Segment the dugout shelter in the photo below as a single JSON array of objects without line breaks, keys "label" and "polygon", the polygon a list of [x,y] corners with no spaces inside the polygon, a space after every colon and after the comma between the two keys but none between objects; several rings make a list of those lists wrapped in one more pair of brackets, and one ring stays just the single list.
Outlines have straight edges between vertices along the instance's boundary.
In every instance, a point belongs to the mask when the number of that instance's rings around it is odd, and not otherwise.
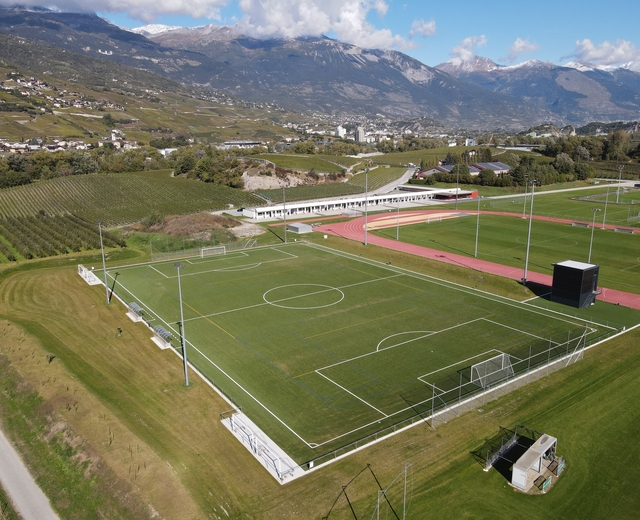
[{"label": "dugout shelter", "polygon": [[528,491],[539,477],[544,475],[547,470],[551,470],[551,465],[556,459],[557,439],[544,433],[513,465],[511,484],[515,487],[524,491]]},{"label": "dugout shelter", "polygon": [[552,301],[579,308],[588,308],[595,300],[596,295],[599,294],[597,290],[597,285],[599,273],[599,265],[580,262],[571,260],[568,260],[554,264],[551,298]]}]

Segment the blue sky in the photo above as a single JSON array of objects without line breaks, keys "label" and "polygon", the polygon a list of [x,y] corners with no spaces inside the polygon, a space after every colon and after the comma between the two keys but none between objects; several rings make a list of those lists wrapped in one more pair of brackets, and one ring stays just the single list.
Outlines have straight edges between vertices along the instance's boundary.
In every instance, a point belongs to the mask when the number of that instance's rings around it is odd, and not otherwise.
[{"label": "blue sky", "polygon": [[[230,25],[241,22],[246,33],[257,37],[317,35],[323,34],[364,47],[395,48],[432,66],[457,56],[464,59],[476,54],[487,57],[501,64],[515,64],[532,59],[562,63],[569,61],[584,61],[599,65],[617,65],[633,61],[640,65],[640,38],[638,28],[640,17],[640,2],[613,0],[596,2],[592,0],[540,0],[530,3],[496,0],[485,2],[463,0],[434,2],[422,0],[102,0],[103,9],[98,14],[121,26],[131,28],[151,23],[158,23],[188,27],[207,24]],[[62,0],[58,5],[68,2],[68,7],[81,0]]]}]

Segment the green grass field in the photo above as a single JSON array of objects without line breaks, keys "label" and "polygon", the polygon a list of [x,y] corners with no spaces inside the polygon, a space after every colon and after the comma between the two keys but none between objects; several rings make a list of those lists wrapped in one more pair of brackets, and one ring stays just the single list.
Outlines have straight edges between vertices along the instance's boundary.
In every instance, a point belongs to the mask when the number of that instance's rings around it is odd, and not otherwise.
[{"label": "green grass field", "polygon": [[[610,230],[594,229],[591,262],[600,264],[599,286],[640,294],[640,235],[621,233]],[[561,223],[533,220],[531,228],[529,270],[552,275],[554,263],[569,259],[586,262],[588,258],[592,229]],[[529,220],[516,217],[480,214],[478,235],[478,258],[500,264],[523,268],[525,260]],[[434,222],[402,226],[400,230],[400,241],[471,257],[475,254],[477,215],[474,210],[463,217]],[[397,230],[393,227],[373,232],[380,236],[395,239]],[[491,206],[483,209],[492,210]]]},{"label": "green grass field", "polygon": [[[432,383],[441,388],[467,374],[462,395],[479,389],[468,377],[470,365],[506,352],[521,361],[527,352],[544,352],[552,345],[559,355],[576,345],[565,345],[569,336],[574,342],[585,332],[590,342],[614,331],[615,327],[592,323],[588,313],[576,318],[484,293],[314,245],[291,244],[186,260],[181,275],[189,360],[299,463],[311,460],[432,410]],[[162,325],[178,339],[179,304],[176,268],[169,262],[118,268],[116,292],[126,303],[134,301],[145,309],[150,326]]]}]

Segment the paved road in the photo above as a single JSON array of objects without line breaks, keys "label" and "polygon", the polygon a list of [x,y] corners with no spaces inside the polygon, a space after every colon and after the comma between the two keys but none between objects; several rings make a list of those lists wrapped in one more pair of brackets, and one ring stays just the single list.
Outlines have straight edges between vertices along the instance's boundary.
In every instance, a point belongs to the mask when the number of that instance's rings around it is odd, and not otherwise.
[{"label": "paved road", "polygon": [[47,498],[32,478],[15,449],[0,430],[0,481],[3,487],[10,497],[17,512],[26,520],[59,520],[58,516],[54,513]]}]

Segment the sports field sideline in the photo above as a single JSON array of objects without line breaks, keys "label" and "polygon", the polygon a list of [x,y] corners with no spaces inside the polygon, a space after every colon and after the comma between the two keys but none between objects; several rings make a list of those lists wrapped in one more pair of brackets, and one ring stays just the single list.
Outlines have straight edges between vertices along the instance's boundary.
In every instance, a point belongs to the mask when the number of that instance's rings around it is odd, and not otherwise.
[{"label": "sports field sideline", "polygon": [[[316,245],[296,243],[182,260],[181,280],[189,361],[217,386],[295,460],[300,464],[431,408],[432,386],[448,380],[457,383],[472,365],[506,352],[515,365],[534,349],[571,349],[580,336],[592,341],[614,332],[615,328],[517,302]],[[173,261],[118,268],[115,292],[126,303],[135,302],[145,310],[145,318],[151,326],[161,325],[174,334],[173,347],[179,346],[178,322],[180,318],[177,272]],[[479,387],[468,380],[466,387]]]}]

